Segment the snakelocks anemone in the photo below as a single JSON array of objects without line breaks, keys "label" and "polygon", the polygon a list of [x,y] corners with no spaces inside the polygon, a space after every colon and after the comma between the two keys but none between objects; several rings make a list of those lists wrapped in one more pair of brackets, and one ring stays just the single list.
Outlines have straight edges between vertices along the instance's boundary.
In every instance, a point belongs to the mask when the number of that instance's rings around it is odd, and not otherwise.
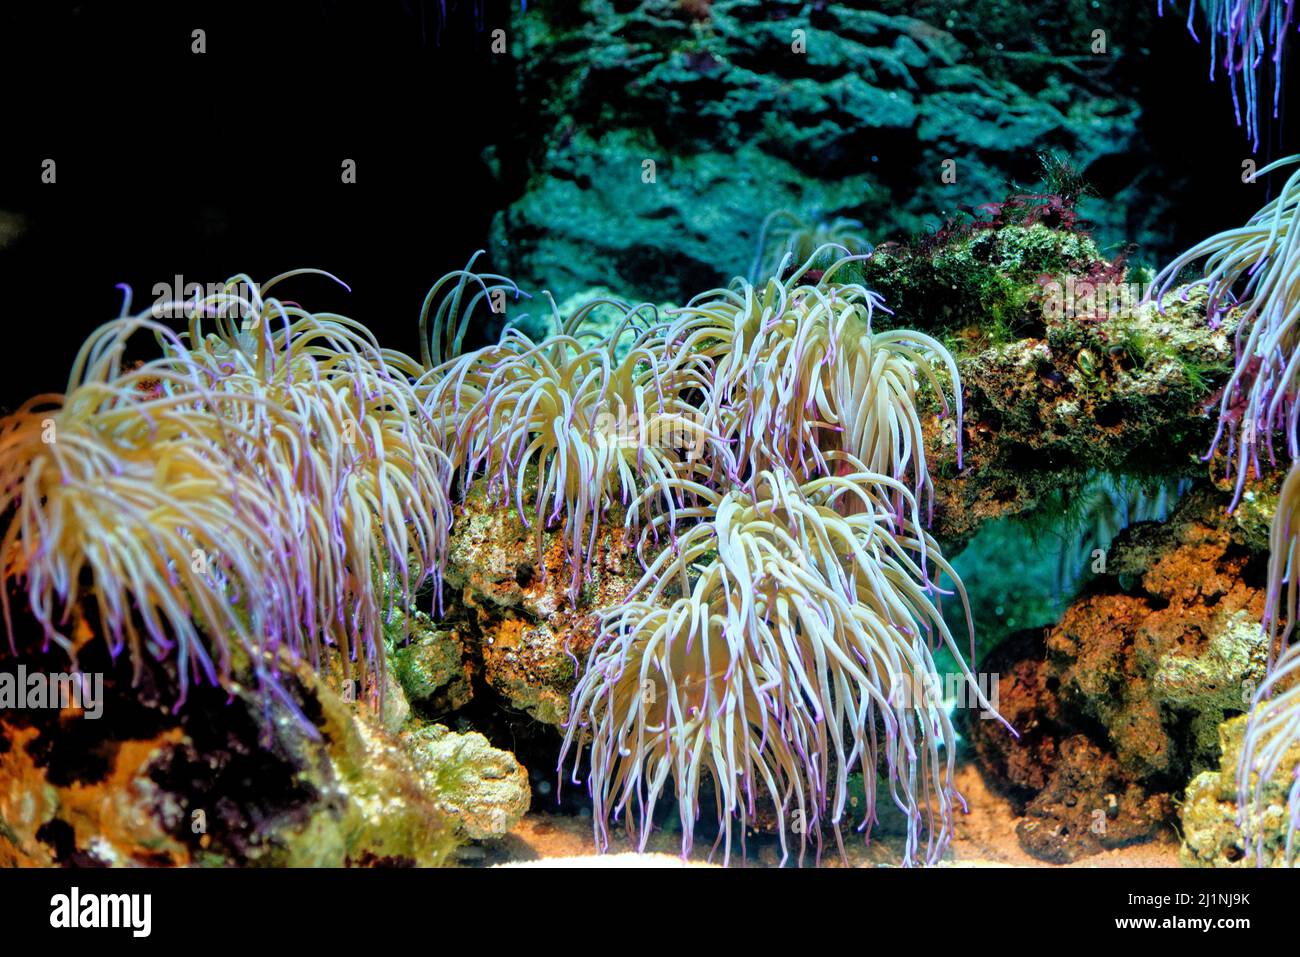
[{"label": "snakelocks anemone", "polygon": [[[231,282],[254,291],[244,299],[230,291],[185,305],[189,331],[178,334],[146,315],[112,321],[87,340],[74,366],[65,396],[39,396],[0,424],[0,508],[13,514],[2,542],[5,580],[22,587],[48,643],[75,650],[64,626],[82,595],[92,595],[114,654],[128,649],[139,673],[143,657],[175,657],[181,703],[191,680],[225,683],[236,664],[249,666],[265,692],[279,694],[280,653],[319,664],[324,648],[335,649],[347,674],[383,669],[382,620],[392,601],[410,602],[417,587],[440,570],[451,517],[445,491],[450,467],[410,383],[415,360],[379,349],[359,324],[339,316],[318,315],[262,295],[291,272],[258,288],[242,276]],[[127,370],[122,364],[128,341],[137,333],[152,334],[162,354]],[[9,587],[1,590],[12,641]]]},{"label": "snakelocks anemone", "polygon": [[[724,854],[730,854],[734,820],[743,834],[763,797],[776,809],[783,852],[791,829],[800,837],[800,860],[811,834],[820,846],[822,825],[830,825],[838,839],[848,808],[851,774],[861,770],[867,797],[859,827],[868,832],[876,817],[878,759],[883,759],[889,796],[908,820],[904,860],[938,861],[952,834],[954,751],[941,758],[940,745],[955,740],[937,689],[929,636],[949,648],[984,709],[988,709],[937,605],[937,590],[922,570],[926,553],[938,568],[953,574],[930,537],[917,525],[911,491],[894,479],[870,471],[848,453],[830,452],[845,472],[799,484],[785,471],[761,471],[746,488],[721,493],[698,490],[714,510],[652,564],[624,606],[606,613],[588,668],[578,687],[563,750],[567,753],[583,733],[591,737],[591,778],[598,845],[608,846],[607,818],[623,816],[642,847],[649,837],[655,805],[672,779],[686,853],[692,844],[702,782],[711,782]],[[910,505],[900,517],[890,502],[897,495]],[[964,589],[956,584],[969,621]]]},{"label": "snakelocks anemone", "polygon": [[[650,562],[626,605],[604,613],[599,636],[574,694],[563,754],[591,742],[590,786],[598,844],[607,847],[609,818],[623,816],[642,846],[649,837],[655,805],[671,784],[682,826],[684,853],[691,848],[703,783],[712,785],[724,855],[729,857],[735,822],[744,830],[763,800],[776,812],[784,848],[788,829],[800,835],[800,853],[829,826],[839,838],[852,773],[862,771],[865,786],[864,831],[876,818],[876,768],[883,765],[891,799],[907,819],[906,863],[937,861],[951,838],[955,791],[952,780],[951,724],[936,692],[938,676],[926,635],[963,660],[939,609],[939,576],[946,573],[963,588],[922,526],[918,499],[929,484],[918,399],[920,382],[929,383],[938,408],[946,410],[945,375],[960,417],[960,384],[953,358],[936,342],[918,332],[871,332],[878,297],[861,285],[835,281],[854,257],[842,258],[810,282],[810,266],[822,249],[784,280],[770,279],[761,293],[744,281],[697,297],[648,328],[634,347],[669,385],[685,374],[691,384],[681,400],[697,402],[704,438],[700,460],[687,469],[679,457],[647,476],[629,512],[643,517],[637,552],[667,527],[672,543]],[[994,713],[963,662],[960,676],[991,717]],[[659,498],[690,507],[647,510]]]},{"label": "snakelocks anemone", "polygon": [[860,255],[870,253],[873,246],[859,234],[863,226],[860,221],[844,217],[838,217],[829,221],[816,221],[811,225],[790,210],[778,209],[769,214],[763,222],[756,245],[756,253],[748,278],[753,283],[759,283],[779,274],[789,263],[800,264],[808,260],[819,250],[830,256],[825,265],[845,255]]},{"label": "snakelocks anemone", "polygon": [[[884,308],[880,297],[861,284],[840,279],[860,257],[844,256],[814,277],[811,265],[834,247],[820,247],[785,280],[769,279],[761,290],[738,278],[730,287],[697,295],[649,337],[644,348],[666,356],[669,369],[680,361],[705,359],[712,370],[711,402],[701,410],[711,432],[725,436],[734,446],[738,463],[748,476],[778,464],[802,479],[829,472],[825,451],[837,449],[851,453],[875,472],[910,482],[918,498],[930,481],[925,458],[925,444],[916,400],[919,383],[927,382],[943,413],[949,412],[943,376],[952,392],[957,421],[962,417],[962,399],[955,362],[939,342],[917,331],[872,332],[873,315]],[[957,461],[961,463],[961,429],[955,431]]]},{"label": "snakelocks anemone", "polygon": [[[442,362],[436,345],[424,353],[429,370],[420,384],[430,414],[445,425],[454,463],[465,483],[478,474],[487,476],[489,492],[515,504],[524,523],[534,528],[540,553],[544,528],[564,517],[567,555],[573,570],[569,591],[573,597],[590,573],[588,559],[599,524],[613,500],[643,505],[647,514],[664,511],[671,534],[677,511],[687,505],[674,484],[679,477],[715,478],[716,465],[729,457],[724,441],[703,424],[687,396],[709,389],[707,370],[698,356],[669,366],[639,338],[625,356],[618,358],[618,343],[626,336],[637,338],[637,325],[655,314],[652,305],[635,307],[613,300],[596,300],[564,320],[556,316],[556,333],[539,343],[508,327],[497,344]],[[463,270],[436,313],[432,329],[421,336],[457,349],[475,301],[463,302],[467,287],[476,286],[479,301],[492,298],[488,280]],[[580,329],[587,315],[601,305],[617,307],[625,316],[612,336],[590,343]],[[536,469],[536,490],[525,508],[525,480],[531,465]],[[627,518],[635,524],[641,511],[633,508]]]},{"label": "snakelocks anemone", "polygon": [[[610,817],[623,817],[644,845],[660,797],[674,795],[689,852],[703,796],[711,792],[728,858],[735,827],[775,813],[783,848],[797,832],[800,857],[854,813],[869,834],[885,790],[906,821],[905,863],[939,861],[953,835],[955,738],[933,652],[949,651],[968,699],[995,718],[941,612],[941,576],[953,582],[974,641],[964,587],[925,528],[927,417],[955,408],[960,459],[961,386],[955,362],[938,342],[920,333],[871,329],[881,298],[849,278],[854,255],[814,270],[836,248],[826,245],[758,290],[742,279],[662,315],[654,306],[600,299],[563,318],[551,303],[555,333],[537,342],[509,325],[494,345],[461,353],[470,320],[485,304],[498,314],[517,290],[506,278],[458,270],[434,284],[421,315],[421,360],[381,348],[362,324],[267,297],[290,273],[259,286],[239,275],[221,293],[183,304],[185,332],[128,310],[89,339],[75,364],[65,396],[40,396],[0,423],[0,508],[13,515],[3,538],[4,608],[12,640],[12,594],[24,594],[48,644],[77,652],[67,625],[77,605],[92,600],[113,654],[174,662],[182,703],[190,683],[253,680],[294,707],[279,682],[286,661],[341,659],[346,676],[383,677],[383,623],[427,582],[439,586],[452,519],[451,488],[480,481],[538,535],[562,524],[573,602],[590,576],[594,536],[617,504],[645,571],[627,603],[602,610],[594,648],[575,688],[561,759],[580,767],[588,744],[596,839],[606,847]],[[593,337],[583,327],[594,308],[617,310],[613,334]],[[128,368],[127,347],[151,335],[157,355]],[[866,802],[850,813],[851,777],[861,773]]]},{"label": "snakelocks anemone", "polygon": [[1300,766],[1286,767],[1283,763],[1300,741],[1300,642],[1295,640],[1298,586],[1296,572],[1300,564],[1300,464],[1292,467],[1283,484],[1271,530],[1268,581],[1264,627],[1269,640],[1269,667],[1267,676],[1254,695],[1243,740],[1241,759],[1237,771],[1239,819],[1248,852],[1263,862],[1263,846],[1267,832],[1265,788],[1280,770],[1289,773],[1292,782],[1289,793],[1284,856],[1288,864],[1296,858],[1296,836],[1300,828]]}]

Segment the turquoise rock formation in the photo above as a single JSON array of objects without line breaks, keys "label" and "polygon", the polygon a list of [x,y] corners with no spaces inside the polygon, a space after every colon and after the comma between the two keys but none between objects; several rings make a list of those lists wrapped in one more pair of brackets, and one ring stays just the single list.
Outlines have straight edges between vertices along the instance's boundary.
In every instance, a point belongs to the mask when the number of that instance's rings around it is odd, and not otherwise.
[{"label": "turquoise rock formation", "polygon": [[[1029,186],[1036,177],[1039,150],[1058,150],[1085,171],[1098,160],[1142,156],[1138,105],[1114,73],[1126,38],[1140,35],[1154,12],[1118,3],[1009,5],[981,0],[963,6],[885,0],[874,10],[857,10],[844,3],[642,0],[636,3],[585,0],[579,3],[538,3],[513,17],[510,32],[520,100],[515,144],[495,147],[490,157],[501,178],[520,194],[493,224],[493,260],[528,288],[549,288],[561,299],[592,286],[605,286],[627,297],[679,300],[748,270],[765,211],[788,207],[809,221],[844,215],[863,221],[873,242],[918,232],[934,222],[934,212],[1001,199],[1010,180]],[[1159,204],[1125,201],[1130,182],[1111,203],[1086,205],[1084,216],[1098,223],[1103,248],[1128,239],[1150,247]],[[1092,53],[1092,30],[1107,25],[1107,54]],[[1134,159],[1134,177],[1151,171]],[[955,183],[942,177],[950,159]]]}]

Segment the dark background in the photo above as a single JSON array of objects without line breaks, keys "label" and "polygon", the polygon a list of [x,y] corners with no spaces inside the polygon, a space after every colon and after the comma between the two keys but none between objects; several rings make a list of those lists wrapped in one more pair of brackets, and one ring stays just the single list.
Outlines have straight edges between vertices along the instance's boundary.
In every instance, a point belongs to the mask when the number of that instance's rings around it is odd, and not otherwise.
[{"label": "dark background", "polygon": [[[431,282],[485,246],[491,216],[520,193],[520,163],[504,163],[505,178],[495,180],[482,157],[486,146],[510,149],[516,122],[514,64],[489,50],[489,30],[508,25],[509,0],[448,0],[445,22],[437,0],[294,0],[282,3],[67,3],[56,0],[8,0],[0,14],[0,210],[22,215],[27,229],[0,257],[0,320],[7,332],[0,374],[0,407],[11,408],[36,391],[63,391],[68,368],[84,335],[120,310],[120,281],[133,286],[138,309],[151,300],[152,286],[180,274],[188,281],[216,282],[243,271],[260,280],[291,267],[314,266],[333,271],[353,287],[349,294],[322,279],[299,279],[292,289],[316,311],[335,310],[365,320],[384,344],[416,354],[418,309]],[[1168,229],[1177,248],[1248,217],[1263,201],[1268,185],[1235,189],[1250,145],[1233,123],[1227,86],[1207,81],[1207,52],[1188,38],[1181,16],[1166,16],[1152,36],[1148,55],[1133,71],[1145,115],[1143,133],[1164,165],[1191,175]],[[1269,121],[1260,159],[1300,152],[1295,131],[1284,119],[1279,129]],[[207,30],[207,55],[189,52],[194,27]],[[358,163],[357,185],[339,182],[344,157]],[[41,161],[56,159],[58,184],[40,183]],[[1293,50],[1287,87],[1299,87]]]},{"label": "dark background", "polygon": [[[152,301],[151,288],[180,274],[188,282],[218,282],[243,271],[258,280],[301,265],[328,269],[352,286],[350,295],[325,279],[304,278],[280,291],[319,310],[365,318],[384,344],[418,354],[417,313],[432,282],[484,246],[492,213],[504,202],[480,155],[512,123],[513,71],[508,59],[493,56],[466,0],[451,4],[439,38],[437,3],[361,2],[99,4],[25,3],[0,12],[0,82],[6,110],[0,134],[0,209],[23,215],[27,232],[0,256],[0,323],[16,333],[0,362],[0,406],[11,408],[38,391],[62,391],[76,350],[88,332],[119,313],[122,281],[133,286],[137,311]],[[39,167],[46,156],[57,161],[57,184],[41,184]],[[191,54],[191,29],[207,30],[207,55]],[[484,16],[506,26],[506,2],[485,4]],[[344,158],[357,161],[356,185],[340,182]]]}]

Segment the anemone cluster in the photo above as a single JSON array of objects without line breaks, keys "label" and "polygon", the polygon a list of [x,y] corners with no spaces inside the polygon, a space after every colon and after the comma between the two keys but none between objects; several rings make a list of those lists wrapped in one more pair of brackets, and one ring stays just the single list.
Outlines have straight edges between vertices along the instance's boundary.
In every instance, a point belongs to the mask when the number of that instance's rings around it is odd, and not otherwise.
[{"label": "anemone cluster", "polygon": [[1300,407],[1296,401],[1300,376],[1300,155],[1274,161],[1260,173],[1297,165],[1277,196],[1241,226],[1208,238],[1171,263],[1155,280],[1162,298],[1187,266],[1204,260],[1202,278],[1183,288],[1207,286],[1209,320],[1216,323],[1231,309],[1238,313],[1234,369],[1219,401],[1218,426],[1207,460],[1213,460],[1226,436],[1225,458],[1235,477],[1231,508],[1237,507],[1250,476],[1258,480],[1279,465],[1275,440],[1280,433],[1290,465],[1273,519],[1264,627],[1269,644],[1269,674],[1254,696],[1238,771],[1240,823],[1257,855],[1264,839],[1262,806],[1265,784],[1282,769],[1295,779],[1290,791],[1286,859],[1295,858],[1295,836],[1300,827],[1300,766],[1288,770],[1280,766],[1287,749],[1300,739],[1300,643],[1293,638],[1297,617],[1297,558],[1300,552]]},{"label": "anemone cluster", "polygon": [[[381,348],[361,324],[337,315],[315,315],[266,294],[289,273],[259,287],[239,276],[220,294],[183,304],[189,328],[177,334],[148,313],[108,323],[83,346],[64,396],[39,396],[0,424],[0,508],[12,517],[3,541],[5,610],[13,643],[11,592],[24,595],[47,643],[77,652],[67,624],[90,599],[113,654],[175,662],[182,700],[191,681],[226,684],[252,672],[263,693],[289,699],[277,679],[287,660],[337,658],[364,677],[384,669],[382,626],[397,603],[408,609],[427,582],[438,588],[456,492],[477,481],[541,535],[562,525],[574,601],[591,578],[593,538],[616,506],[645,571],[627,604],[604,612],[589,662],[577,685],[560,764],[590,747],[589,777],[598,843],[607,845],[609,819],[623,817],[644,846],[657,802],[672,789],[689,851],[701,802],[711,794],[728,856],[735,822],[744,830],[763,807],[804,848],[846,819],[852,774],[864,778],[863,830],[877,819],[877,771],[907,823],[906,862],[938,860],[952,835],[953,789],[953,726],[940,698],[932,644],[963,658],[941,610],[940,575],[954,579],[974,642],[964,590],[925,528],[927,417],[956,413],[955,456],[960,459],[961,387],[953,357],[923,333],[871,329],[880,298],[852,278],[858,258],[821,247],[796,269],[787,257],[761,287],[740,279],[667,312],[611,300],[587,304],[538,342],[509,326],[494,345],[462,353],[468,325],[485,304],[496,312],[517,290],[506,278],[458,270],[433,286],[421,314],[421,360]],[[583,327],[593,308],[614,306],[623,316],[611,336],[595,336]],[[129,339],[151,334],[160,354],[128,366]],[[992,712],[964,662],[959,667],[980,705]]]},{"label": "anemone cluster", "polygon": [[[812,280],[812,264],[834,249],[824,245],[784,279],[770,277],[760,288],[740,279],[660,316],[655,307],[600,300],[565,320],[540,344],[509,328],[496,345],[446,360],[430,352],[428,375],[418,385],[433,418],[446,422],[448,456],[464,483],[478,477],[539,531],[562,520],[575,598],[591,572],[591,543],[608,507],[619,500],[645,572],[625,604],[604,613],[587,668],[574,694],[562,758],[590,743],[589,780],[598,845],[608,846],[608,820],[622,817],[641,847],[649,839],[656,805],[671,785],[682,826],[684,853],[691,848],[702,793],[712,792],[725,856],[730,854],[734,822],[744,833],[763,796],[775,812],[784,849],[789,828],[800,836],[800,851],[828,825],[838,834],[855,768],[868,784],[862,827],[876,819],[876,767],[883,762],[891,797],[909,822],[905,859],[936,861],[951,837],[953,753],[941,762],[938,749],[955,738],[939,699],[930,638],[959,652],[939,609],[938,576],[953,573],[924,529],[920,501],[930,486],[919,392],[926,388],[940,414],[962,411],[955,361],[937,341],[917,332],[871,330],[880,297],[848,277],[857,257],[845,254]],[[611,337],[585,343],[581,319],[595,305],[614,306],[624,315]],[[434,317],[431,340],[461,337],[470,312],[453,305]],[[478,282],[476,297],[491,297],[493,289],[465,273],[448,301],[462,299],[467,283]]]},{"label": "anemone cluster", "polygon": [[[10,591],[22,591],[46,642],[76,653],[70,624],[87,598],[115,657],[126,649],[139,672],[145,658],[175,658],[180,705],[192,680],[227,683],[236,672],[253,674],[260,689],[290,702],[278,682],[285,655],[320,665],[327,650],[338,652],[346,675],[383,671],[382,622],[389,602],[410,602],[421,583],[440,574],[450,525],[449,463],[412,385],[415,361],[380,348],[362,325],[338,315],[316,315],[264,295],[288,274],[266,282],[249,300],[231,291],[174,307],[188,310],[188,329],[178,334],[146,313],[109,322],[87,340],[75,362],[65,395],[37,396],[0,423],[0,511],[10,518],[1,544],[6,588],[0,589],[11,645],[14,633]],[[160,355],[128,366],[124,358],[134,336],[153,336]],[[256,288],[245,276],[226,286]]]}]

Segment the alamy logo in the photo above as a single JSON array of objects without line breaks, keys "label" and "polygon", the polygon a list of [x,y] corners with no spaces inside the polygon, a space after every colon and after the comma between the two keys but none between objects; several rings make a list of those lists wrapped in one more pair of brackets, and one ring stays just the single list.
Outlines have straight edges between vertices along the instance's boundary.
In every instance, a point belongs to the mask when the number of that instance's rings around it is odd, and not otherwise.
[{"label": "alamy logo", "polygon": [[62,710],[72,707],[79,708],[87,719],[95,720],[102,716],[103,708],[103,675],[99,673],[88,674],[80,673],[28,673],[25,666],[19,665],[14,673],[0,671],[0,710],[53,709]]},{"label": "alamy logo", "polygon": [[1049,318],[1094,318],[1128,319],[1136,316],[1140,305],[1151,297],[1155,286],[1151,283],[1123,283],[1111,281],[1092,281],[1070,275],[1064,284],[1055,279],[1042,283],[1044,313]]},{"label": "alamy logo", "polygon": [[151,317],[158,320],[168,320],[187,319],[192,311],[203,303],[202,313],[209,316],[240,311],[242,304],[250,304],[256,300],[257,290],[246,283],[211,283],[186,282],[181,275],[176,275],[171,283],[161,282],[153,286],[154,303],[151,308]]},{"label": "alamy logo", "polygon": [[52,897],[50,923],[52,928],[129,928],[137,938],[149,937],[151,930],[151,894],[81,894],[78,887],[73,886],[69,894],[59,894]]}]

